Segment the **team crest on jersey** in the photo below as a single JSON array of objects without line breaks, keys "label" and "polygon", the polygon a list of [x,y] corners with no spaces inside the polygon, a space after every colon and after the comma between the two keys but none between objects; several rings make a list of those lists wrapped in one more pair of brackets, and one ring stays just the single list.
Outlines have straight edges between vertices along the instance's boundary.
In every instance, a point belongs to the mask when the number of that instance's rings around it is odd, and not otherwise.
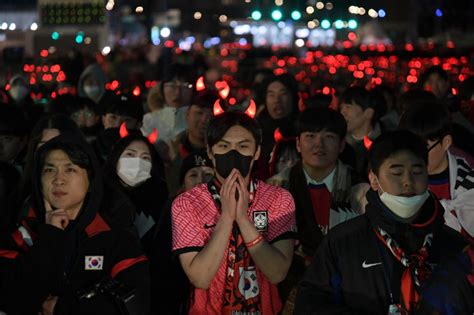
[{"label": "team crest on jersey", "polygon": [[253,214],[253,218],[254,224],[258,232],[267,232],[268,230],[268,211],[266,210],[263,210],[259,211],[254,211]]},{"label": "team crest on jersey", "polygon": [[103,263],[104,257],[102,256],[85,256],[85,270],[102,270],[103,268]]}]

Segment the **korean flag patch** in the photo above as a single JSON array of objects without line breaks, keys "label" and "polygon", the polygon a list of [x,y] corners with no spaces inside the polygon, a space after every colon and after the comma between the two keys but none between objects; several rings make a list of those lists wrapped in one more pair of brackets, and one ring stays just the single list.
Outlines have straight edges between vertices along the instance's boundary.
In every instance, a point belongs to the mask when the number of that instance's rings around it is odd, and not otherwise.
[{"label": "korean flag patch", "polygon": [[103,268],[103,256],[85,256],[85,270],[102,270]]},{"label": "korean flag patch", "polygon": [[258,232],[267,232],[268,230],[268,212],[267,210],[264,210],[260,211],[254,211],[253,214],[253,218],[254,224]]}]

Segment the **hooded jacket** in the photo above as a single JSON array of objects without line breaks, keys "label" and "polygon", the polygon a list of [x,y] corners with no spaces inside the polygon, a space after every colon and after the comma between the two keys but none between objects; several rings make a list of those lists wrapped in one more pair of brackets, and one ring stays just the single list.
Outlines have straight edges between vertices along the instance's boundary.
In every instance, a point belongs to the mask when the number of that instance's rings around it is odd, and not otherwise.
[{"label": "hooded jacket", "polygon": [[[54,310],[54,314],[120,314],[117,304],[108,294],[97,294],[90,298],[80,298],[81,292],[87,292],[100,282],[114,279],[136,292],[134,302],[142,306],[140,314],[147,313],[149,302],[149,266],[137,240],[132,234],[116,228],[105,219],[99,212],[104,203],[102,178],[95,155],[90,147],[84,140],[62,134],[42,146],[36,153],[32,179],[33,185],[32,205],[26,217],[22,218],[20,228],[0,244],[0,309],[10,314],[37,314],[48,296],[58,296]],[[82,207],[75,220],[71,220],[64,231],[44,222],[45,210],[41,184],[42,163],[41,157],[53,150],[72,146],[86,154],[92,166],[88,171],[89,181],[89,188]]]},{"label": "hooded jacket", "polygon": [[374,227],[379,226],[392,236],[408,254],[415,252],[422,246],[426,234],[433,233],[434,236],[427,260],[428,264],[434,267],[446,260],[451,259],[463,249],[467,244],[460,234],[443,224],[443,208],[436,199],[430,197],[421,208],[413,224],[399,222],[393,213],[384,205],[375,191],[370,190],[367,194],[368,203],[366,214],[336,226],[323,241],[305,275],[300,285],[295,304],[295,314],[388,314],[389,304],[398,304],[400,300],[401,277],[404,270],[403,266],[382,243],[376,236]]},{"label": "hooded jacket", "polygon": [[78,84],[78,97],[84,97],[89,98],[91,97],[85,93],[84,88],[84,81],[86,77],[90,75],[94,77],[99,83],[100,88],[100,92],[95,100],[93,99],[94,102],[98,104],[102,99],[106,92],[105,87],[106,82],[107,84],[107,78],[105,74],[98,64],[90,64],[81,74]]}]

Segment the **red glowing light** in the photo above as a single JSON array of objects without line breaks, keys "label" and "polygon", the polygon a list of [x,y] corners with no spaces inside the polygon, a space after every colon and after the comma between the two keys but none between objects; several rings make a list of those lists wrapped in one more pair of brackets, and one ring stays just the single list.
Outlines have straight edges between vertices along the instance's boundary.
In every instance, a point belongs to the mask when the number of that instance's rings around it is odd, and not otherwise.
[{"label": "red glowing light", "polygon": [[170,48],[174,47],[174,41],[170,40],[166,40],[164,45],[166,46],[164,47]]},{"label": "red glowing light", "polygon": [[283,139],[283,135],[281,133],[279,128],[276,128],[274,132],[274,139],[275,143],[277,143]]},{"label": "red glowing light", "polygon": [[141,92],[141,90],[139,86],[136,86],[133,90],[132,94],[135,96],[140,96]]},{"label": "red glowing light", "polygon": [[115,80],[110,83],[110,87],[112,90],[116,90],[119,86],[119,82],[116,80]]},{"label": "red glowing light", "polygon": [[405,44],[405,50],[409,51],[413,51],[414,50],[414,46],[410,43],[406,43],[408,44]]},{"label": "red glowing light", "polygon": [[236,104],[236,99],[233,97],[229,99],[229,105],[233,106],[234,105]]},{"label": "red glowing light", "polygon": [[250,99],[250,103],[248,107],[245,112],[245,114],[252,118],[254,118],[254,117],[256,113],[256,105],[253,99]]},{"label": "red glowing light", "polygon": [[200,76],[196,82],[196,91],[201,91],[205,89],[206,87],[205,88],[204,77],[202,76]]},{"label": "red glowing light", "polygon": [[322,92],[323,94],[328,95],[331,93],[331,89],[329,87],[325,86],[324,88],[323,86]]},{"label": "red glowing light", "polygon": [[124,138],[128,136],[129,134],[129,133],[126,127],[126,123],[124,122],[123,122],[120,127],[119,133],[121,138]]},{"label": "red glowing light", "polygon": [[5,89],[7,91],[9,91],[11,89],[11,85],[10,84],[6,84]]},{"label": "red glowing light", "polygon": [[51,98],[54,99],[56,99],[57,95],[57,94],[54,90],[51,94]]},{"label": "red glowing light", "polygon": [[352,41],[354,41],[357,37],[355,33],[353,32],[349,32],[348,35],[348,39]]},{"label": "red glowing light", "polygon": [[147,137],[149,141],[151,144],[155,144],[158,138],[158,132],[156,128],[154,128],[152,133]]},{"label": "red glowing light", "polygon": [[49,53],[48,50],[44,49],[42,51],[41,49],[40,56],[44,58],[48,57]]},{"label": "red glowing light", "polygon": [[217,99],[214,104],[213,107],[213,112],[214,116],[217,116],[223,113],[224,113],[224,111],[220,105],[220,103],[219,99]]}]

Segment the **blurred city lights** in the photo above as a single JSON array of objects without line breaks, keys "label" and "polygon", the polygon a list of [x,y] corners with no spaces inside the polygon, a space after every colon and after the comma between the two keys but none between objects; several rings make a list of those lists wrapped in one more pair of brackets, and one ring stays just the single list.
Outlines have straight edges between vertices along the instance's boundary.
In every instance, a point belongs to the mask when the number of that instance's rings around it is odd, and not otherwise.
[{"label": "blurred city lights", "polygon": [[439,9],[436,9],[435,13],[437,17],[442,17],[443,15],[443,14],[442,10],[438,8]]},{"label": "blurred city lights", "polygon": [[354,29],[357,28],[358,24],[357,21],[356,21],[352,19],[348,21],[348,26],[350,29]]},{"label": "blurred city lights", "polygon": [[262,15],[260,11],[256,10],[254,10],[251,14],[252,19],[255,20],[260,20],[262,17]]},{"label": "blurred city lights", "polygon": [[292,10],[291,16],[293,20],[297,20],[301,19],[302,16],[300,11],[296,10],[294,10],[293,12]]},{"label": "blurred city lights", "polygon": [[372,18],[377,18],[378,16],[377,10],[376,12],[374,9],[370,9],[368,12],[368,15]]},{"label": "blurred city lights", "polygon": [[16,24],[15,23],[11,23],[8,28],[11,32],[12,31],[16,29]]},{"label": "blurred city lights", "polygon": [[384,18],[386,15],[386,14],[385,10],[381,9],[380,10],[379,8],[378,15],[380,18]]},{"label": "blurred city lights", "polygon": [[335,28],[338,29],[342,29],[344,26],[344,22],[341,20],[336,20],[334,24]]},{"label": "blurred city lights", "polygon": [[325,7],[326,7],[327,10],[332,10],[333,8],[333,4],[331,2],[327,2]]},{"label": "blurred city lights", "polygon": [[202,18],[202,13],[198,11],[196,11],[193,16],[194,18],[194,19],[198,20]]},{"label": "blurred city lights", "polygon": [[309,14],[313,14],[315,10],[314,7],[310,6],[309,5],[306,9],[306,13]]},{"label": "blurred city lights", "polygon": [[75,38],[75,42],[78,44],[81,44],[84,40],[84,34],[83,32],[79,32],[76,36]]},{"label": "blurred city lights", "polygon": [[53,40],[58,40],[60,36],[58,32],[54,31],[56,32],[52,32],[51,37]]},{"label": "blurred city lights", "polygon": [[322,2],[318,2],[316,3],[316,7],[318,10],[322,10],[324,7],[324,3]]},{"label": "blurred city lights", "polygon": [[160,34],[162,37],[166,38],[170,36],[171,34],[171,30],[167,27],[165,27],[161,29]]},{"label": "blurred city lights", "polygon": [[144,9],[142,6],[137,6],[135,10],[136,13],[143,13]]},{"label": "blurred city lights", "polygon": [[228,17],[225,15],[221,15],[219,16],[219,20],[221,23],[225,23],[227,21]]},{"label": "blurred city lights", "polygon": [[283,0],[275,0],[275,5],[278,6],[282,6],[283,4]]},{"label": "blurred city lights", "polygon": [[272,11],[271,15],[273,20],[277,21],[282,19],[282,14],[280,10],[276,9]]},{"label": "blurred city lights", "polygon": [[32,31],[36,31],[38,28],[38,24],[35,22],[33,22],[30,27],[31,32]]},{"label": "blurred city lights", "polygon": [[295,41],[295,45],[298,47],[302,47],[306,44],[305,43],[303,39],[298,39]]},{"label": "blurred city lights", "polygon": [[331,25],[332,24],[328,21],[330,20],[325,19],[321,21],[321,27],[324,29],[329,29]]}]

